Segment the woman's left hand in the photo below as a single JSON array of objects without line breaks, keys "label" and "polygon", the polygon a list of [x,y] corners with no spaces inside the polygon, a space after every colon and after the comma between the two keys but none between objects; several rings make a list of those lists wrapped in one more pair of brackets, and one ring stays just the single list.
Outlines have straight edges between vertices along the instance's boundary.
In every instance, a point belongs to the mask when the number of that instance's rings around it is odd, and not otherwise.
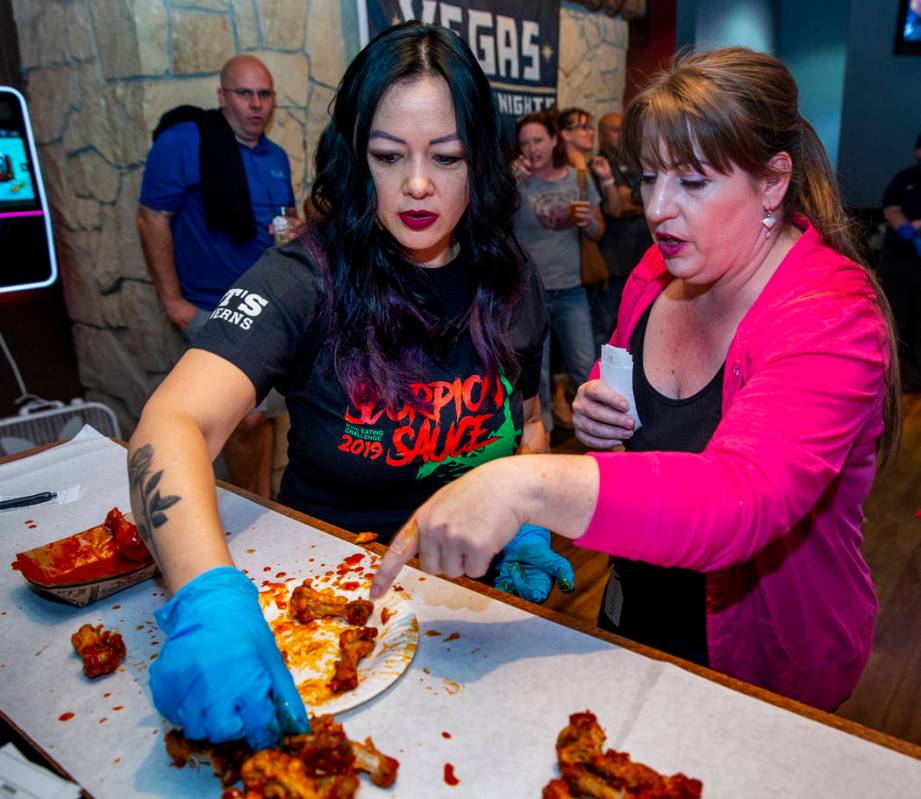
[{"label": "woman's left hand", "polygon": [[486,574],[493,556],[500,552],[527,520],[516,514],[514,496],[522,474],[520,458],[503,458],[485,464],[443,487],[421,506],[393,540],[373,580],[370,595],[372,599],[377,599],[387,591],[402,567],[418,554],[420,565],[424,571],[449,577],[469,576],[477,578]]},{"label": "woman's left hand", "polygon": [[602,182],[613,178],[613,174],[608,160],[603,156],[597,155],[592,158],[589,164],[592,171],[598,178]]}]

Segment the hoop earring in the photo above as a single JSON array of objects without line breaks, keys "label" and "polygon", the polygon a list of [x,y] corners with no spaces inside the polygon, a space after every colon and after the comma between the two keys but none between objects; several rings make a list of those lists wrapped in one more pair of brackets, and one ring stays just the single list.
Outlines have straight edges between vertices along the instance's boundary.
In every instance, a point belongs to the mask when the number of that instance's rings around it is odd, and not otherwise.
[{"label": "hoop earring", "polygon": [[769,236],[777,221],[774,215],[774,209],[766,209],[766,213],[762,220],[762,224],[766,229],[766,235]]}]

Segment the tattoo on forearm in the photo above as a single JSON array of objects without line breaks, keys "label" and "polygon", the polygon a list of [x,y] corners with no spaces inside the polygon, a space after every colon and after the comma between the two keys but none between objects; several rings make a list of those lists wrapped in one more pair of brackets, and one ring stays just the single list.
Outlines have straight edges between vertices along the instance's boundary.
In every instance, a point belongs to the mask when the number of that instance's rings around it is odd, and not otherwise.
[{"label": "tattoo on forearm", "polygon": [[136,495],[141,518],[137,519],[137,526],[142,538],[156,558],[157,553],[152,531],[166,523],[167,517],[165,511],[180,501],[181,497],[177,495],[162,496],[158,489],[164,470],[159,470],[148,479],[154,452],[152,445],[146,444],[138,449],[130,458],[128,469],[130,491]]}]

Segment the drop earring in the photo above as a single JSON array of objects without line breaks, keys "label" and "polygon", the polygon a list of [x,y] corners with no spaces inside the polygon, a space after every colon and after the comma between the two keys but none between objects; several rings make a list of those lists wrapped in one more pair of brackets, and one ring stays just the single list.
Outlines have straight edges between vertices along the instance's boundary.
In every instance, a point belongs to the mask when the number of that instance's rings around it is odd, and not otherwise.
[{"label": "drop earring", "polygon": [[774,209],[766,209],[766,213],[762,220],[762,224],[766,229],[766,235],[769,236],[776,223],[776,220],[774,214]]}]

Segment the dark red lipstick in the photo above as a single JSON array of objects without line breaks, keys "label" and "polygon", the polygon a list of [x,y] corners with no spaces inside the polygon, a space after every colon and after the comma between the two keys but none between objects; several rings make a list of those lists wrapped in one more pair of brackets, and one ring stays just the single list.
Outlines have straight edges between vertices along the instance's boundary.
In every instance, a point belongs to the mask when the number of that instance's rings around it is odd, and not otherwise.
[{"label": "dark red lipstick", "polygon": [[431,212],[420,210],[411,210],[397,214],[405,225],[413,230],[421,230],[430,226],[436,222],[440,215]]},{"label": "dark red lipstick", "polygon": [[686,243],[685,241],[663,233],[656,233],[656,243],[663,255],[666,259],[676,257],[684,247]]}]

